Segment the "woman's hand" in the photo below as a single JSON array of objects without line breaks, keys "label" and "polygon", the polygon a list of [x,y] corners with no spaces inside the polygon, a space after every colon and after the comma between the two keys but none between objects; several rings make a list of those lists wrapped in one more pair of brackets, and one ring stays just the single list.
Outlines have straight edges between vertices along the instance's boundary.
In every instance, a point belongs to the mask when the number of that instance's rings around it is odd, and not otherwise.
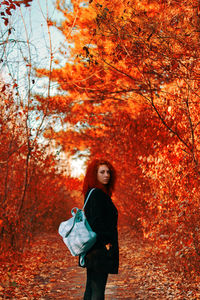
[{"label": "woman's hand", "polygon": [[112,246],[113,245],[109,243],[105,245],[106,249],[109,251]]}]

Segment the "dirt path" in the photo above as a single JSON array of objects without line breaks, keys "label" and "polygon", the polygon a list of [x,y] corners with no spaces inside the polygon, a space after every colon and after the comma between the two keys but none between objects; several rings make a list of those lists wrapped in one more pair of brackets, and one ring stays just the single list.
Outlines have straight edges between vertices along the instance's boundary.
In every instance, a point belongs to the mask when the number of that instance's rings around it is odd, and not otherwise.
[{"label": "dirt path", "polygon": [[[77,258],[72,257],[57,233],[53,234],[46,234],[38,235],[34,241],[32,247],[22,259],[21,263],[16,265],[12,271],[8,271],[9,265],[0,266],[0,299],[41,300],[67,300],[72,299],[77,300],[81,300],[84,290],[86,277],[85,270],[77,266]],[[119,231],[120,249],[120,269],[118,275],[110,275],[106,290],[106,300],[127,299],[131,300],[134,299],[156,299],[160,300],[173,299],[200,299],[200,285],[194,282],[190,283],[167,269],[166,264],[158,262],[154,249],[147,243],[135,238],[133,232],[128,228],[124,228]]]}]

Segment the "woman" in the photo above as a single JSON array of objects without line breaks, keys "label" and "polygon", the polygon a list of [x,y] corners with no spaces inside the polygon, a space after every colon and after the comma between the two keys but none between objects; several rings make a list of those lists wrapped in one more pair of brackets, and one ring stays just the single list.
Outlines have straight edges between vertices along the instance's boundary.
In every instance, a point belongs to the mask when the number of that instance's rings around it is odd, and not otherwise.
[{"label": "woman", "polygon": [[118,215],[117,210],[111,199],[112,192],[115,184],[116,176],[114,168],[108,161],[100,160],[95,160],[91,163],[90,163],[87,169],[83,187],[83,192],[86,198],[89,191],[93,188],[96,188],[92,192],[85,208],[86,217],[92,229],[97,235],[97,240],[95,244],[85,256],[85,265],[87,269],[87,277],[86,288],[84,296],[84,300],[103,300],[104,298],[106,284],[109,273],[118,274],[119,257],[117,223]]}]

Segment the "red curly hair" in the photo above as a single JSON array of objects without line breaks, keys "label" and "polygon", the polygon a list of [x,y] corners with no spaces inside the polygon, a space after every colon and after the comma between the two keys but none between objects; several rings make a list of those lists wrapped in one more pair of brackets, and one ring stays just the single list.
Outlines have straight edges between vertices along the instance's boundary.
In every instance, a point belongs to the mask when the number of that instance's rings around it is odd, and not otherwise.
[{"label": "red curly hair", "polygon": [[[89,164],[87,168],[86,173],[83,184],[83,194],[85,195],[89,189],[94,188],[100,188],[110,196],[111,196],[114,189],[115,184],[116,180],[116,172],[114,168],[108,161],[100,159],[95,159]],[[97,179],[97,175],[98,169],[100,165],[105,165],[109,168],[110,172],[110,179],[108,184],[106,185],[101,184]]]}]

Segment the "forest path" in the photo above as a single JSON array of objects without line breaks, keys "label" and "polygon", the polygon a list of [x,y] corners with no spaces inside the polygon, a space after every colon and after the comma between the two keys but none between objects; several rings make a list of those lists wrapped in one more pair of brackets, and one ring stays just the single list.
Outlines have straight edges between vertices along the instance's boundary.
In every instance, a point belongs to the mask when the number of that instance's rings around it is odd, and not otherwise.
[{"label": "forest path", "polygon": [[[67,300],[72,299],[77,300],[81,300],[84,290],[86,277],[85,273],[85,269],[78,267],[77,258],[72,256],[57,233],[44,233],[35,237],[31,247],[22,258],[21,262],[14,267],[12,271],[8,272],[9,265],[4,266],[0,266],[0,299],[41,300]],[[155,250],[150,243],[145,243],[134,235],[129,227],[124,227],[119,230],[120,254],[120,267],[118,275],[109,275],[106,291],[106,300],[125,299],[133,300],[136,299],[156,299],[160,300],[173,299],[200,299],[200,286],[194,282],[190,283],[182,278],[177,274],[169,271],[166,264],[158,259]]]}]

